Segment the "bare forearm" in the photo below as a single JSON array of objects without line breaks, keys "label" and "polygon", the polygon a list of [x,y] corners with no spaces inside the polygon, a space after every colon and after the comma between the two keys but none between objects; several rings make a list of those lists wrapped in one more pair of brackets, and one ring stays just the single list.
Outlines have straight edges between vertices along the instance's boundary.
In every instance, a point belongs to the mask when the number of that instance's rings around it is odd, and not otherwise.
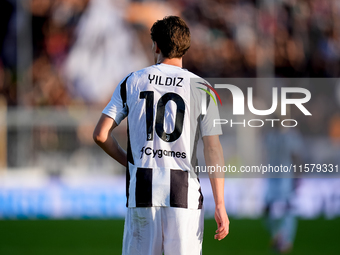
[{"label": "bare forearm", "polygon": [[[223,205],[224,207],[224,174],[222,171],[220,172],[215,171],[210,173],[209,174],[211,184],[215,202],[216,206],[219,205]],[[205,159],[207,167],[208,166],[214,166],[214,167],[218,166],[222,167],[224,166],[224,162],[223,151],[220,145],[219,145],[215,147],[205,147],[204,152]]]},{"label": "bare forearm", "polygon": [[122,148],[121,147],[113,136],[109,136],[107,140],[104,142],[96,141],[97,144],[110,156],[118,162],[124,166],[128,165],[127,164],[127,156],[126,151]]},{"label": "bare forearm", "polygon": [[110,156],[121,164],[125,166],[127,166],[127,156],[126,152],[122,149],[116,140],[111,134],[113,129],[117,127],[117,123],[111,118],[109,117],[104,114],[102,114],[102,115],[98,122],[93,134],[93,138],[96,143],[97,144]]},{"label": "bare forearm", "polygon": [[[210,172],[209,175],[213,193],[215,202],[215,219],[218,227],[215,234],[214,238],[220,240],[224,238],[229,232],[229,221],[228,216],[225,209],[224,196],[224,176],[223,171],[219,172],[215,171],[215,172]],[[216,171],[217,166],[222,167],[224,166],[223,150],[219,140],[218,136],[211,136],[209,137],[203,137],[204,147],[204,154],[207,167],[214,166]]]}]

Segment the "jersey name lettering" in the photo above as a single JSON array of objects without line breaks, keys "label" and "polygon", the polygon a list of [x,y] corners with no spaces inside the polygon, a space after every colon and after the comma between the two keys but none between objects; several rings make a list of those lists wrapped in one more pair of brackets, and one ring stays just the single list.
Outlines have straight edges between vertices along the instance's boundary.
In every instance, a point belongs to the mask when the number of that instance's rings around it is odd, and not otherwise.
[{"label": "jersey name lettering", "polygon": [[158,85],[171,86],[182,87],[182,83],[183,79],[182,77],[167,77],[155,75],[148,74],[149,83],[151,84]]}]

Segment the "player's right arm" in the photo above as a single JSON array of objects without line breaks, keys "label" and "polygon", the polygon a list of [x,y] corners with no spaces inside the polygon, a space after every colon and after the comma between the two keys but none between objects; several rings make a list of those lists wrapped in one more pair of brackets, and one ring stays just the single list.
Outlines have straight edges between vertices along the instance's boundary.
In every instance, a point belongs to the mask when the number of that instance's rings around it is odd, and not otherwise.
[{"label": "player's right arm", "polygon": [[93,133],[93,138],[96,143],[109,155],[114,159],[124,166],[128,165],[127,164],[127,155],[126,153],[121,147],[116,140],[111,134],[112,130],[118,125],[115,121],[115,120],[104,114],[102,114],[99,120]]},{"label": "player's right arm", "polygon": [[[217,228],[214,238],[220,240],[224,238],[228,235],[229,231],[229,221],[227,213],[225,208],[224,197],[224,173],[209,173],[211,185],[213,193],[215,204],[215,219],[217,224]],[[220,166],[224,166],[224,161],[223,150],[219,140],[219,135],[213,135],[209,136],[203,136],[204,150],[204,155],[206,163],[206,166],[214,166],[218,165]]]},{"label": "player's right arm", "polygon": [[95,129],[93,133],[93,138],[96,143],[110,156],[124,166],[127,166],[127,154],[120,146],[112,135],[112,131],[115,127],[119,125],[122,120],[127,116],[126,95],[126,85],[127,81],[131,74],[128,74],[119,84],[116,88],[113,94],[109,103],[104,109]]}]

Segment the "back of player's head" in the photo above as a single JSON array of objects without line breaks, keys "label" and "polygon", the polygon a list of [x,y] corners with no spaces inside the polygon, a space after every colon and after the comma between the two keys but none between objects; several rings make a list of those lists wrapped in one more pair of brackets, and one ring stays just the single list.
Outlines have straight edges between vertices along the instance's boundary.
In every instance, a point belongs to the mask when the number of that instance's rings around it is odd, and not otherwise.
[{"label": "back of player's head", "polygon": [[164,57],[169,58],[181,58],[186,52],[190,46],[190,31],[188,27],[184,21],[180,17],[174,16],[168,16],[154,23],[151,29],[151,39],[156,42]]}]

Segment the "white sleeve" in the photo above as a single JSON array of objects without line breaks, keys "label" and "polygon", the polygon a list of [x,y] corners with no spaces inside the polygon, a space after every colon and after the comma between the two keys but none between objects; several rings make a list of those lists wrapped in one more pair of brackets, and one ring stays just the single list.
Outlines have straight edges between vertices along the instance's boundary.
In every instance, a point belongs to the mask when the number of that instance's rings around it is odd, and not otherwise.
[{"label": "white sleeve", "polygon": [[123,93],[123,97],[124,96],[124,94],[126,98],[126,83],[129,76],[127,76],[122,80],[116,88],[112,96],[110,101],[107,106],[106,106],[102,112],[104,114],[110,117],[115,120],[118,126],[122,120],[127,116],[127,108],[126,99],[122,98],[122,90],[125,90],[125,94]]},{"label": "white sleeve", "polygon": [[222,135],[222,131],[221,126],[220,124],[216,124],[214,128],[214,119],[220,119],[219,110],[217,104],[210,98],[210,99],[208,103],[206,115],[201,116],[200,126],[202,138],[204,136],[218,135]]}]

